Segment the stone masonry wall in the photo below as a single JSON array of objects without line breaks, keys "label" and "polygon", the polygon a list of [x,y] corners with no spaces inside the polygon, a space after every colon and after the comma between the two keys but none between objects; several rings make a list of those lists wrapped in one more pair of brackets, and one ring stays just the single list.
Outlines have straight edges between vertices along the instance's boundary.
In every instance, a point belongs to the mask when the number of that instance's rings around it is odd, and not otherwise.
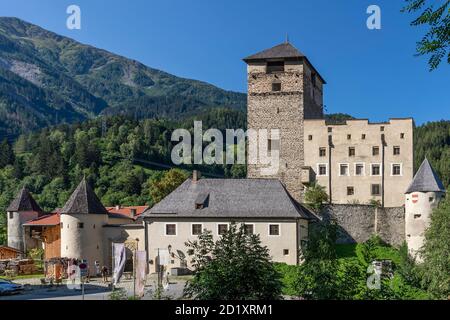
[{"label": "stone masonry wall", "polygon": [[403,207],[381,208],[377,208],[368,205],[335,204],[326,206],[322,212],[322,216],[326,219],[331,218],[335,219],[340,227],[338,239],[337,243],[360,243],[369,239],[372,235],[377,234],[386,242],[395,246],[401,245],[405,238],[405,216]]}]

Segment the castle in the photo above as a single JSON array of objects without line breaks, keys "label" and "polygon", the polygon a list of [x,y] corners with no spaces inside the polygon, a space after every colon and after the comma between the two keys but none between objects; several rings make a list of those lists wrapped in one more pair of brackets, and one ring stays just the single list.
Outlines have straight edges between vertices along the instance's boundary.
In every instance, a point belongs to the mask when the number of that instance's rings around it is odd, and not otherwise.
[{"label": "castle", "polygon": [[228,229],[230,222],[244,223],[246,232],[259,234],[263,244],[268,247],[274,261],[296,264],[301,262],[302,251],[308,240],[309,224],[321,218],[303,205],[305,190],[316,183],[324,187],[329,197],[329,214],[334,214],[351,241],[362,241],[374,233],[380,233],[397,239],[396,243],[405,240],[414,255],[423,244],[423,234],[429,224],[431,213],[445,193],[444,187],[426,158],[413,178],[413,118],[393,119],[385,123],[371,123],[366,119],[348,120],[342,123],[331,123],[323,118],[323,100],[324,80],[306,56],[286,42],[243,59],[248,64],[248,129],[280,129],[280,137],[276,139],[268,138],[268,151],[278,149],[280,156],[280,170],[272,176],[261,176],[261,164],[247,164],[248,179],[202,179],[198,172],[152,208],[127,208],[128,213],[114,212],[114,208],[105,208],[84,179],[76,189],[64,207],[51,214],[44,214],[28,192],[23,188],[8,209],[8,246],[22,250],[44,244],[47,259],[54,256],[84,259],[106,263],[111,260],[111,244],[115,242],[131,243],[147,252],[147,264],[157,268],[159,254],[168,254],[170,267],[189,267],[185,244],[187,240],[193,239],[205,229],[211,230],[216,238]]}]

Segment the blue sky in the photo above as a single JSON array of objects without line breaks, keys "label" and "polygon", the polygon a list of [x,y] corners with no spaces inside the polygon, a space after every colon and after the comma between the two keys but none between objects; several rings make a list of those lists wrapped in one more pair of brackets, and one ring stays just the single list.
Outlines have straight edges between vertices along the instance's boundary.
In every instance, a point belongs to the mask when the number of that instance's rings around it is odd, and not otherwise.
[{"label": "blue sky", "polygon": [[[400,13],[404,0],[298,0],[294,1],[242,0],[171,0],[167,1],[72,0],[9,0],[0,2],[0,16],[15,16],[77,40],[142,62],[147,65],[176,75],[205,81],[229,90],[246,92],[246,66],[241,58],[284,41],[287,32],[292,43],[309,58],[328,83],[325,88],[324,99],[328,112],[345,112],[357,117],[380,121],[393,117],[414,117],[417,124],[432,120],[450,119],[450,66],[443,62],[438,70],[430,73],[427,64],[427,58],[414,56],[416,42],[425,31],[408,25],[414,16]],[[82,30],[70,30],[66,28],[66,8],[71,4],[79,5],[82,13]],[[380,5],[382,15],[382,30],[370,30],[366,28],[367,7],[372,4]]]}]

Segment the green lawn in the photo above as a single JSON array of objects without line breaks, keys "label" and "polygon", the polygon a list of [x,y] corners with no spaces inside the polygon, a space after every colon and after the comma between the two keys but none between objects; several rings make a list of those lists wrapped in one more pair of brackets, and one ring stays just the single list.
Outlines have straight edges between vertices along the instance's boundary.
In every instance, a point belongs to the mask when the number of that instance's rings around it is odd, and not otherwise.
[{"label": "green lawn", "polygon": [[0,276],[0,279],[14,280],[21,279],[30,279],[39,278],[43,278],[45,277],[44,274],[34,274],[32,275],[21,275],[10,278],[5,276]]}]

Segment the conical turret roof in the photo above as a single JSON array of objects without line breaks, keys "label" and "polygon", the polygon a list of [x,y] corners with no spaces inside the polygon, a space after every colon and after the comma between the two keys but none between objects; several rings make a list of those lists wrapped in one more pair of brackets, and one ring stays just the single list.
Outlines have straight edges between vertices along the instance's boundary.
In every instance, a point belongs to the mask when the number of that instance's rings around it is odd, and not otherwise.
[{"label": "conical turret roof", "polygon": [[72,194],[66,203],[61,211],[61,214],[108,214],[108,212],[100,201],[95,193],[92,189],[87,182],[85,178],[83,179]]},{"label": "conical turret roof", "polygon": [[36,202],[27,189],[27,188],[23,187],[22,188],[16,196],[15,198],[10,204],[6,210],[8,211],[12,211],[16,212],[21,211],[30,211],[43,212],[43,211]]},{"label": "conical turret roof", "polygon": [[405,193],[420,192],[445,192],[445,188],[444,188],[443,184],[427,159],[425,159],[422,163],[415,175],[413,180]]}]

